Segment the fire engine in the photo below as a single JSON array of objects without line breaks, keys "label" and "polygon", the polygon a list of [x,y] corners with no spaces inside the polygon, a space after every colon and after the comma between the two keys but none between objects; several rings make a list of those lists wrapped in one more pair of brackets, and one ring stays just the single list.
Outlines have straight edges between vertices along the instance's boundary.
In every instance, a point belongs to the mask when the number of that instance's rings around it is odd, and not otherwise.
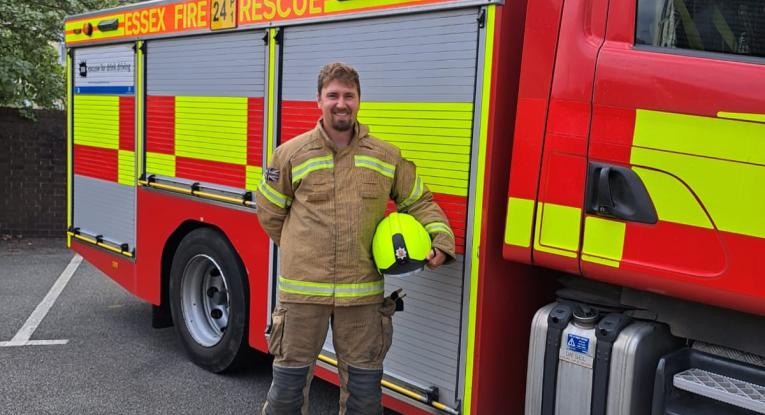
[{"label": "fire engine", "polygon": [[[191,360],[218,373],[241,362],[249,348],[264,352],[278,287],[279,251],[258,225],[253,195],[276,146],[313,127],[320,114],[316,104],[316,75],[323,64],[337,60],[353,65],[361,75],[362,103],[359,118],[374,136],[399,146],[447,214],[457,240],[458,261],[411,277],[386,279],[386,293],[402,287],[407,294],[405,311],[394,315],[394,342],[385,364],[384,405],[402,413],[527,414],[765,413],[765,11],[761,2],[752,0],[157,0],[67,17],[68,245],[131,293],[152,305],[154,326],[174,325]],[[331,334],[318,361],[317,376],[337,383]]]}]

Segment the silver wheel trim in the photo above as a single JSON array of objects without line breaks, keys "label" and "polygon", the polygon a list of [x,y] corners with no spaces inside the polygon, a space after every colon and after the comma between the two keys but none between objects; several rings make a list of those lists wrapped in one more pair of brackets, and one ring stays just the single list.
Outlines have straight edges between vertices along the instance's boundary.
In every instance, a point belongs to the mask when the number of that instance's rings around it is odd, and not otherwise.
[{"label": "silver wheel trim", "polygon": [[180,293],[183,318],[186,328],[197,343],[205,347],[212,347],[220,342],[228,325],[230,305],[226,278],[220,266],[210,257],[206,255],[200,254],[193,257],[186,265],[182,276]]}]

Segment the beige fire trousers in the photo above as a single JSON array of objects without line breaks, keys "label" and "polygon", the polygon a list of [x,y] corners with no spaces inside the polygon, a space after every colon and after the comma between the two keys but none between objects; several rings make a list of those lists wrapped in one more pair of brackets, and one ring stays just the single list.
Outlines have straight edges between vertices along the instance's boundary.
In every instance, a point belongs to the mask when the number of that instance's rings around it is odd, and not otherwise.
[{"label": "beige fire trousers", "polygon": [[281,303],[272,314],[273,321],[268,351],[275,356],[273,363],[273,380],[263,410],[264,415],[308,415],[308,395],[316,360],[326,339],[328,327],[331,323],[333,334],[333,343],[338,362],[338,369],[341,389],[339,407],[339,415],[376,415],[382,413],[381,396],[382,364],[392,342],[392,315],[395,311],[395,302],[387,298],[384,303],[353,306],[341,306],[295,303]]}]

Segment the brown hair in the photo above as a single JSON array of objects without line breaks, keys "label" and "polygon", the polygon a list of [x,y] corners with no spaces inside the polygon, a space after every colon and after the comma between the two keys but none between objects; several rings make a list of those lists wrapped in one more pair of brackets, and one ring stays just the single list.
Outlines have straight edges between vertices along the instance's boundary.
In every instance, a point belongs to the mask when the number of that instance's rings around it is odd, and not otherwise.
[{"label": "brown hair", "polygon": [[320,71],[318,77],[318,94],[321,95],[321,90],[334,80],[338,80],[350,86],[355,86],[360,96],[360,85],[358,72],[352,66],[339,62],[326,64]]}]

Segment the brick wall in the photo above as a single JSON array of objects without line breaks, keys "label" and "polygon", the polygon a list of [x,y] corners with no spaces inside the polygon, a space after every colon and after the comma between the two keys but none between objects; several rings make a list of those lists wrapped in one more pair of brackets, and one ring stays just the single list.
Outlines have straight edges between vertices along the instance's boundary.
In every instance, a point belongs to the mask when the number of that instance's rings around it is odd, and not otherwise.
[{"label": "brick wall", "polygon": [[0,237],[64,237],[66,228],[66,117],[64,111],[36,111],[37,121],[32,121],[22,118],[15,109],[0,108]]}]

